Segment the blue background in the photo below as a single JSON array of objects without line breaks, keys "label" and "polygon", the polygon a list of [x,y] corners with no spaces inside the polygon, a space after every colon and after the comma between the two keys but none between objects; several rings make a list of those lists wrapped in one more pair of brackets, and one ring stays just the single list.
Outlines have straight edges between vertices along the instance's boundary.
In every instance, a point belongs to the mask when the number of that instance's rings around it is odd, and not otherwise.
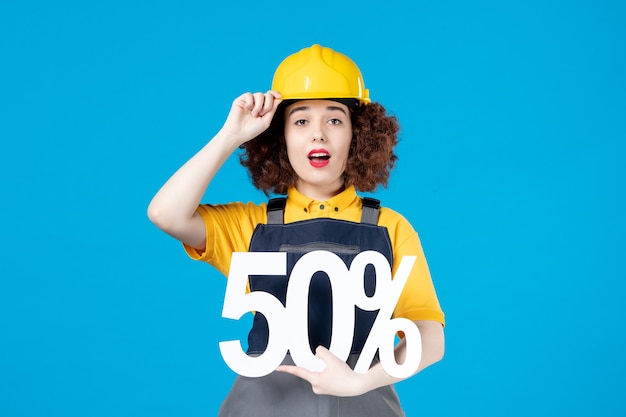
[{"label": "blue background", "polygon": [[[234,377],[220,357],[217,343],[240,333],[239,324],[220,319],[225,280],[209,265],[189,261],[176,241],[157,230],[147,219],[146,208],[155,191],[219,129],[235,96],[246,91],[268,90],[275,67],[286,56],[316,42],[347,54],[358,63],[372,96],[401,120],[400,160],[388,187],[377,194],[384,204],[402,212],[419,231],[446,317],[447,352],[443,361],[397,386],[408,416],[481,416],[626,415],[624,308],[624,141],[626,137],[626,7],[619,1],[411,1],[227,2],[175,1],[39,2],[27,0],[0,4],[0,208],[3,248],[0,254],[0,416],[214,416]],[[209,189],[213,202],[264,201],[233,155]]]}]

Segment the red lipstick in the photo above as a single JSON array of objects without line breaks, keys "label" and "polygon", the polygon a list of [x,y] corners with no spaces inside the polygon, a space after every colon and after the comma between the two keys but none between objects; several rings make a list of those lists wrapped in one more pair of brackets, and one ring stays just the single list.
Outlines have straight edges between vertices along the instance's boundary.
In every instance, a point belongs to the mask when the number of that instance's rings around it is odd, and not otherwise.
[{"label": "red lipstick", "polygon": [[311,166],[317,168],[321,168],[326,166],[329,162],[331,155],[327,150],[323,149],[314,149],[309,152],[308,156]]}]

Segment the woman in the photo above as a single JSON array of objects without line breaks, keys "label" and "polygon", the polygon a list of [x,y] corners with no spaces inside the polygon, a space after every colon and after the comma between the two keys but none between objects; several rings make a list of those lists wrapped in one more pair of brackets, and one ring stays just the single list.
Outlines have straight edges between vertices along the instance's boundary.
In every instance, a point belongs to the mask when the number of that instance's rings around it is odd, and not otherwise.
[{"label": "woman", "polygon": [[[335,253],[348,265],[362,251],[375,251],[384,255],[394,275],[404,256],[417,257],[394,311],[394,317],[408,318],[415,323],[421,336],[421,361],[415,373],[440,360],[444,350],[443,324],[444,320],[417,234],[403,216],[370,200],[359,197],[356,191],[369,192],[386,185],[396,159],[393,149],[397,142],[398,123],[380,104],[371,102],[359,69],[350,58],[329,48],[314,45],[286,58],[276,70],[271,91],[246,93],[236,98],[221,130],[165,183],[150,203],[148,214],[154,224],[183,243],[190,257],[210,263],[227,277],[233,252],[288,252],[288,274],[271,280],[250,278],[250,290],[269,292],[285,304],[290,272],[304,253],[322,248]],[[290,415],[393,416],[404,415],[393,387],[401,379],[390,376],[376,359],[365,374],[353,370],[376,317],[376,313],[357,309],[353,342],[346,362],[327,350],[330,344],[333,303],[328,277],[318,273],[312,277],[308,303],[308,334],[311,351],[326,364],[322,371],[312,371],[296,365],[289,354],[275,372],[256,378],[239,376],[220,410],[220,416],[286,416]],[[204,193],[222,164],[239,147],[244,149],[240,162],[249,170],[253,184],[267,194],[286,194],[286,198],[270,200],[270,204],[234,203],[212,205],[200,203]],[[261,355],[268,345],[268,322],[260,312],[255,317],[249,336],[248,355]],[[364,277],[366,290],[371,294],[376,286],[375,273],[369,268]],[[396,345],[395,354],[400,364],[404,359],[407,346],[403,339]]]}]

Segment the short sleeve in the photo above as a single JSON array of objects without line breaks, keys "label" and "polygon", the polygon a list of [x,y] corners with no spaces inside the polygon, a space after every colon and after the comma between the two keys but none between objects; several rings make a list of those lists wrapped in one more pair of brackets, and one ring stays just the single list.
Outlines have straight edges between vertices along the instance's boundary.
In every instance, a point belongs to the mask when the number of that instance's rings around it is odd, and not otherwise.
[{"label": "short sleeve", "polygon": [[394,311],[394,317],[404,317],[413,321],[420,320],[433,320],[445,325],[444,314],[439,302],[427,262],[418,234],[404,217],[386,208],[385,212],[381,210],[381,221],[378,225],[386,225],[391,239],[394,257],[394,263],[391,270],[394,276],[404,256],[412,256],[416,258],[405,286]]},{"label": "short sleeve", "polygon": [[264,204],[258,205],[251,203],[231,203],[220,205],[212,205],[204,204],[199,206],[197,210],[204,222],[206,234],[205,251],[200,251],[192,247],[183,244],[184,249],[191,259],[203,261],[209,263],[224,275],[228,275],[231,257],[233,252],[244,252],[248,251],[250,239],[257,224],[266,222],[266,209]]}]

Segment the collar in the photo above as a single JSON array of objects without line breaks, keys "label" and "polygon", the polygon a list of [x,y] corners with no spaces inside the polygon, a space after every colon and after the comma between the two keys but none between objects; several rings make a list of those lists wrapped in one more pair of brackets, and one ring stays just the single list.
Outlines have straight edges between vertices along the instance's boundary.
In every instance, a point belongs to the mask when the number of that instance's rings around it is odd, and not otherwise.
[{"label": "collar", "polygon": [[310,198],[302,194],[294,187],[290,187],[287,194],[288,200],[288,206],[287,210],[293,210],[297,213],[296,217],[312,218],[313,217],[337,217],[346,209],[360,203],[360,199],[354,186],[348,186],[345,190],[325,201],[318,201]]}]

